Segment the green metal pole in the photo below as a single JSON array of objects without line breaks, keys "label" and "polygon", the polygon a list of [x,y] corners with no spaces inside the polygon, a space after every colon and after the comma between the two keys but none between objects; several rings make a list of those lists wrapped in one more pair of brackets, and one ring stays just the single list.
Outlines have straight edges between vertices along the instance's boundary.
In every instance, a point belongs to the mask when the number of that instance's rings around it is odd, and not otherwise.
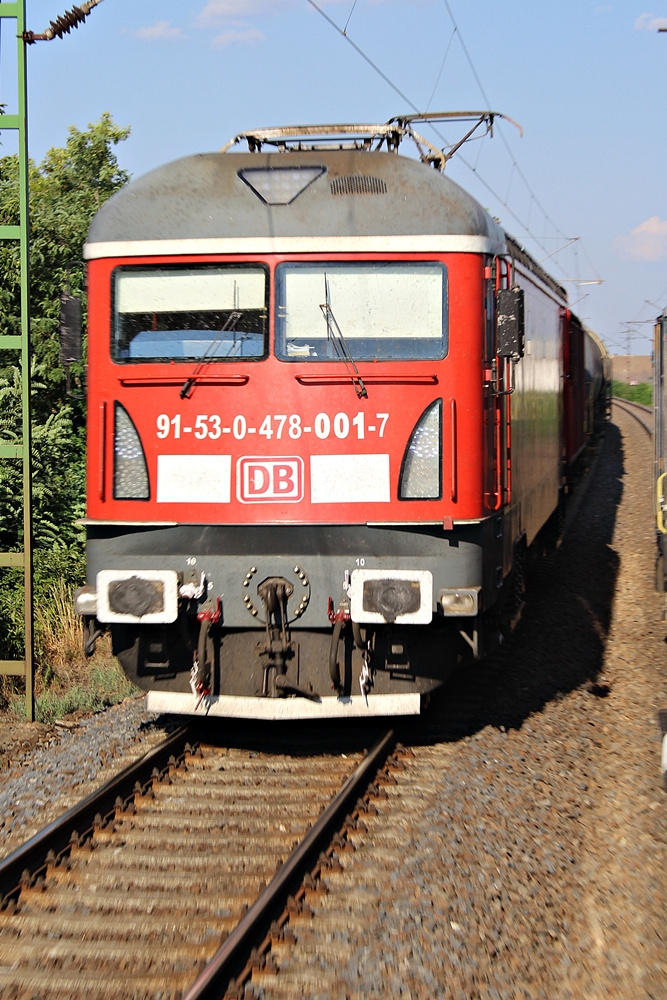
[{"label": "green metal pole", "polygon": [[34,643],[33,576],[32,484],[31,439],[31,362],[29,304],[29,213],[28,182],[27,83],[27,69],[25,29],[25,0],[12,3],[0,2],[0,19],[13,19],[16,25],[17,47],[17,108],[15,114],[0,115],[0,129],[16,130],[18,138],[19,184],[19,225],[0,226],[0,239],[18,241],[19,245],[21,284],[21,336],[0,335],[0,349],[19,350],[21,374],[21,445],[0,442],[0,459],[22,459],[23,507],[23,552],[0,552],[0,566],[22,566],[24,571],[24,659],[17,661],[0,660],[0,675],[25,677],[26,719],[34,722]]},{"label": "green metal pole", "polygon": [[24,575],[26,719],[34,722],[34,613],[33,590],[32,465],[31,400],[31,357],[29,301],[30,282],[29,253],[28,123],[27,116],[27,44],[24,39],[25,25],[25,0],[18,4],[17,31],[19,146],[19,167],[21,298],[21,322],[23,479]]},{"label": "green metal pole", "polygon": [[0,350],[15,350],[21,353],[21,392],[22,444],[0,441],[0,459],[22,459],[23,491],[23,552],[0,552],[0,567],[24,567],[25,660],[0,660],[0,676],[24,676],[26,692],[26,719],[34,722],[34,627],[32,484],[31,381],[29,238],[29,180],[27,102],[27,46],[35,41],[61,38],[84,21],[90,12],[102,0],[88,0],[52,21],[49,28],[41,34],[26,31],[26,0],[0,1],[0,19],[14,19],[16,23],[17,48],[17,114],[0,114],[0,129],[17,130],[18,139],[20,225],[0,225],[0,240],[19,240],[21,283],[21,336],[0,334]]}]

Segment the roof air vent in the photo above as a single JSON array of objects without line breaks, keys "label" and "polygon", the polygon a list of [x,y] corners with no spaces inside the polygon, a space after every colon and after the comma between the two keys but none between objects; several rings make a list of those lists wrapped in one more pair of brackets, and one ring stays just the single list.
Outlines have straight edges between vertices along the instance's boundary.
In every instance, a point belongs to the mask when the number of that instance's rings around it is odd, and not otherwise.
[{"label": "roof air vent", "polygon": [[331,182],[331,193],[334,195],[342,195],[383,194],[387,193],[387,186],[385,181],[378,177],[362,175],[350,175],[333,178]]}]

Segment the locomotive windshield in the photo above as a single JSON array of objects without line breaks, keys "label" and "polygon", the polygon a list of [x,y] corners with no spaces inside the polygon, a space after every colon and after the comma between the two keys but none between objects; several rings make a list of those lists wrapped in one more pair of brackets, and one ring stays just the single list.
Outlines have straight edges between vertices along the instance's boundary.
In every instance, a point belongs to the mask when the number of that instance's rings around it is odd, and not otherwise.
[{"label": "locomotive windshield", "polygon": [[112,357],[117,362],[191,360],[205,357],[211,361],[241,358],[261,358],[267,353],[267,321],[268,269],[259,265],[234,265],[217,264],[200,266],[169,266],[118,268],[114,273]]},{"label": "locomotive windshield", "polygon": [[339,360],[341,356],[340,341],[344,342],[345,353],[355,360],[442,359],[447,353],[447,271],[442,263],[405,261],[373,262],[281,263],[276,271],[276,354],[283,360]]}]

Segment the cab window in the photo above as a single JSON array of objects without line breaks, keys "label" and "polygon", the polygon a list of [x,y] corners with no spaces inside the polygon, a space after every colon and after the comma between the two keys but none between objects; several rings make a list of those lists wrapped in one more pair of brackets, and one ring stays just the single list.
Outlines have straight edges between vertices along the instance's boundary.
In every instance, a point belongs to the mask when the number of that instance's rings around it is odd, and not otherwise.
[{"label": "cab window", "polygon": [[261,358],[267,354],[268,270],[265,266],[216,264],[195,266],[123,267],[115,269],[113,278],[112,358],[118,362],[186,361],[206,358],[212,361],[229,361],[241,358]]},{"label": "cab window", "polygon": [[283,361],[316,361],[339,360],[344,357],[356,360],[441,359],[447,354],[447,269],[441,262],[390,261],[392,262],[293,262],[279,264],[276,273],[276,354]]}]

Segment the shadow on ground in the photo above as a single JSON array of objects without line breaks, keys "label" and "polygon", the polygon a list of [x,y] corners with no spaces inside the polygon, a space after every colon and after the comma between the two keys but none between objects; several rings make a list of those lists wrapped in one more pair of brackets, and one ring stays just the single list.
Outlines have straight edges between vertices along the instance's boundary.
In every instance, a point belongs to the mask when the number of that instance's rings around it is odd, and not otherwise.
[{"label": "shadow on ground", "polygon": [[[535,566],[528,581],[526,607],[520,624],[510,641],[485,663],[473,665],[454,676],[449,684],[437,693],[423,721],[421,738],[426,741],[459,739],[489,725],[504,729],[519,728],[531,714],[541,711],[546,704],[585,684],[592,697],[606,697],[610,688],[597,682],[604,663],[605,649],[612,616],[620,560],[612,545],[617,510],[622,497],[624,468],[621,436],[616,426],[608,424],[596,469],[579,504],[578,511],[559,550],[542,564]],[[411,741],[420,742],[420,724],[409,725]]]}]

